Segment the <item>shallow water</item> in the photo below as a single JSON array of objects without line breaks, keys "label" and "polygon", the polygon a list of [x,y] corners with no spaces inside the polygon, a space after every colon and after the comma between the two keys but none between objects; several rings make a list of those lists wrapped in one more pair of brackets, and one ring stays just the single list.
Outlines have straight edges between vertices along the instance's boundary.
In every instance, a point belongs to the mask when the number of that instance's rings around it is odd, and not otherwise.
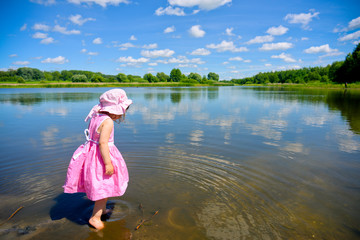
[{"label": "shallow water", "polygon": [[[126,122],[115,126],[115,143],[124,156],[129,170],[130,180],[129,186],[124,196],[111,199],[107,207],[115,208],[103,231],[95,232],[86,225],[94,204],[82,194],[62,194],[68,164],[74,150],[85,141],[83,130],[88,126],[83,120],[92,106],[98,102],[98,97],[108,88],[62,89],[0,89],[0,109],[2,114],[0,120],[0,222],[5,221],[19,206],[25,206],[13,218],[0,226],[0,239],[129,239],[189,239],[360,239],[360,231],[360,93],[353,90],[286,90],[279,88],[206,87],[202,88],[126,88],[128,95],[134,102],[127,115]],[[133,230],[141,219],[150,219],[137,230]],[[152,216],[157,209],[159,214]]]}]

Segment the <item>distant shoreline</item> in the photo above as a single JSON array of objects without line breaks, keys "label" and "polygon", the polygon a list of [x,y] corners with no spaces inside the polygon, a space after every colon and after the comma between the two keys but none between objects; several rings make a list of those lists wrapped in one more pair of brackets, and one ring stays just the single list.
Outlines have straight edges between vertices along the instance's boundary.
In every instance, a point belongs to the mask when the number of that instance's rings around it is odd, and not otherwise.
[{"label": "distant shoreline", "polygon": [[211,86],[215,87],[220,86],[263,86],[270,87],[303,88],[308,88],[331,89],[356,89],[360,90],[360,84],[348,84],[347,88],[345,88],[344,84],[329,84],[321,83],[299,84],[288,83],[280,84],[247,84],[241,85],[230,83],[223,82],[219,82],[212,84],[195,84],[191,83],[171,82],[145,83],[83,83],[61,82],[47,82],[43,83],[37,82],[31,83],[0,83],[0,88],[79,88],[102,87],[202,87]]},{"label": "distant shoreline", "polygon": [[107,82],[103,83],[82,83],[60,82],[48,82],[44,83],[36,82],[31,83],[0,83],[0,88],[76,88],[99,87],[184,87],[191,86],[195,87],[210,86],[234,86],[234,83],[222,83],[222,82],[211,84],[198,84],[178,82],[169,82],[147,83],[111,83]]}]

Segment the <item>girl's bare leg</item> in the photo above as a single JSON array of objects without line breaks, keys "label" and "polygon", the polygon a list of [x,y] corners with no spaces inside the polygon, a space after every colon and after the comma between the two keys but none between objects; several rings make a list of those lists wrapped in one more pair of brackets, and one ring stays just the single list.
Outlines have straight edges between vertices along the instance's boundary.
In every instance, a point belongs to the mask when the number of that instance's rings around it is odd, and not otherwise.
[{"label": "girl's bare leg", "polygon": [[101,216],[103,213],[104,209],[106,209],[106,205],[107,199],[108,198],[103,199],[95,201],[93,212],[93,213],[90,219],[89,220],[89,224],[96,228],[96,229],[100,230],[104,228],[104,224],[101,220]]}]

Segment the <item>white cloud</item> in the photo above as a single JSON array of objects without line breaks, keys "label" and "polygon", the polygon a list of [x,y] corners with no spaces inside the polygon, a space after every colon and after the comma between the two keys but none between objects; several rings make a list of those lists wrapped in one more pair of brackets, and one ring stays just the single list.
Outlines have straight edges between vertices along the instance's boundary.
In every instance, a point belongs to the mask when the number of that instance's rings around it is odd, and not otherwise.
[{"label": "white cloud", "polygon": [[355,32],[354,33],[348,34],[338,39],[340,41],[345,41],[358,39],[360,36],[360,30]]},{"label": "white cloud", "polygon": [[271,58],[275,58],[282,59],[286,62],[296,62],[296,60],[292,58],[290,54],[281,53],[280,55],[275,55],[271,56]]},{"label": "white cloud", "polygon": [[31,63],[28,61],[17,61],[12,63],[14,65],[27,65]]},{"label": "white cloud", "polygon": [[192,26],[189,30],[189,34],[193,37],[198,38],[204,37],[205,33],[206,32],[202,30],[200,25],[196,25]]},{"label": "white cloud", "polygon": [[96,56],[100,53],[96,52],[88,52],[88,55],[92,56]]},{"label": "white cloud", "polygon": [[243,61],[243,58],[239,57],[232,57],[234,58],[229,58],[229,61]]},{"label": "white cloud", "polygon": [[267,67],[271,67],[273,65],[269,63],[268,63],[264,65]]},{"label": "white cloud", "polygon": [[167,60],[160,60],[156,61],[159,63],[168,64],[178,64],[177,67],[185,67],[196,68],[198,67],[197,64],[202,64],[206,63],[199,58],[188,59],[186,56],[177,56],[179,57],[175,58],[174,57]]},{"label": "white cloud", "polygon": [[190,53],[190,55],[198,55],[203,56],[210,55],[211,53],[210,51],[204,48],[199,48]]},{"label": "white cloud", "polygon": [[49,34],[38,32],[37,32],[31,36],[33,37],[31,38],[38,39],[42,39],[47,38],[47,35]]},{"label": "white cloud", "polygon": [[147,49],[153,49],[158,48],[158,44],[156,43],[152,43],[154,44],[146,44],[142,46],[142,48]]},{"label": "white cloud", "polygon": [[177,58],[170,58],[167,62],[167,63],[171,63],[186,64],[191,64],[189,63],[196,64],[202,64],[206,63],[199,58],[188,59],[186,56],[180,56]]},{"label": "white cloud", "polygon": [[360,17],[353,19],[349,22],[347,27],[342,29],[337,28],[337,27],[333,30],[335,33],[339,32],[343,32],[350,31],[355,29],[360,28]]},{"label": "white cloud", "polygon": [[63,34],[70,35],[75,34],[79,34],[82,33],[78,30],[67,30],[66,27],[62,27],[59,25],[55,25],[53,29],[53,31],[62,33]]},{"label": "white cloud", "polygon": [[129,4],[128,3],[130,2],[127,0],[69,0],[67,1],[71,3],[78,4],[85,3],[90,5],[94,3],[95,4],[97,4],[105,8],[108,4],[111,5],[117,6],[121,3]]},{"label": "white cloud", "polygon": [[87,49],[83,49],[79,52],[84,53],[88,52],[87,51]]},{"label": "white cloud", "polygon": [[147,58],[143,58],[143,57],[136,59],[132,58],[134,57],[129,56],[127,57],[121,57],[116,60],[118,62],[126,63],[125,64],[125,66],[138,66],[140,64],[149,62],[149,59]]},{"label": "white cloud", "polygon": [[131,43],[122,43],[124,44],[116,45],[117,48],[118,46],[120,50],[127,50],[128,48],[132,48],[137,47]]},{"label": "white cloud", "polygon": [[233,32],[232,34],[233,28],[226,28],[226,32],[225,30],[226,34],[226,35],[231,36],[235,36],[235,35]]},{"label": "white cloud", "polygon": [[339,51],[336,49],[331,49],[329,46],[329,44],[324,44],[326,45],[316,46],[318,47],[313,46],[305,50],[304,51],[304,52],[309,54],[324,53],[330,53]]},{"label": "white cloud", "polygon": [[69,18],[69,20],[75,24],[76,24],[81,26],[88,21],[96,21],[96,19],[92,18],[84,18],[86,19],[82,18],[83,17],[79,14],[75,14],[77,15],[71,15]]},{"label": "white cloud", "polygon": [[9,55],[10,58],[17,57],[19,55],[15,54],[13,54]]},{"label": "white cloud", "polygon": [[206,45],[206,47],[212,49],[216,49],[216,51],[221,52],[229,51],[234,52],[244,52],[249,50],[245,47],[236,48],[236,47],[232,41],[228,41],[224,40],[219,44],[212,44]]},{"label": "white cloud", "polygon": [[274,39],[275,38],[271,35],[268,35],[264,36],[256,36],[256,37],[252,39],[245,43],[250,44],[261,43],[268,42],[272,42]]},{"label": "white cloud", "polygon": [[276,36],[280,35],[284,35],[289,29],[281,25],[278,27],[272,27],[267,30],[267,33],[271,35],[276,35]]},{"label": "white cloud", "polygon": [[301,40],[304,41],[309,40],[309,38],[307,37],[302,37]]},{"label": "white cloud", "polygon": [[180,64],[175,67],[179,68],[198,68],[198,65],[194,64]]},{"label": "white cloud", "polygon": [[149,66],[157,66],[159,64],[157,63],[148,63]]},{"label": "white cloud", "polygon": [[98,38],[95,38],[92,43],[95,44],[102,44],[102,40],[99,36]]},{"label": "white cloud", "polygon": [[41,44],[47,44],[54,43],[54,39],[51,37],[47,37],[49,38],[46,38],[40,41]]},{"label": "white cloud", "polygon": [[293,45],[292,43],[284,42],[280,42],[276,43],[269,43],[263,44],[263,46],[258,49],[264,51],[277,50],[286,50],[293,47]]},{"label": "white cloud", "polygon": [[175,31],[175,26],[170,26],[172,27],[167,27],[164,31],[164,33],[170,33]]},{"label": "white cloud", "polygon": [[56,3],[56,1],[54,0],[30,0],[30,2],[31,2],[47,6],[47,5],[51,5]]},{"label": "white cloud", "polygon": [[20,31],[23,31],[27,29],[27,24],[24,24],[20,29]]},{"label": "white cloud", "polygon": [[69,61],[65,58],[65,57],[61,56],[59,56],[55,58],[48,58],[40,62],[45,63],[49,63],[60,64],[64,64],[64,63]]},{"label": "white cloud", "polygon": [[232,0],[168,0],[169,4],[171,5],[175,5],[183,7],[192,7],[197,6],[201,9],[207,10],[211,10],[232,2]]},{"label": "white cloud", "polygon": [[32,28],[35,30],[48,31],[50,30],[50,26],[43,24],[35,24]]},{"label": "white cloud", "polygon": [[47,44],[55,42],[53,41],[55,40],[51,37],[47,37],[47,34],[38,32],[34,34],[33,34],[32,38],[39,39],[44,39],[39,43],[43,44]]},{"label": "white cloud", "polygon": [[141,51],[141,55],[145,57],[155,58],[160,57],[171,57],[175,52],[173,50],[167,49],[163,49],[165,50],[155,50],[151,51],[147,50],[143,50]]},{"label": "white cloud", "polygon": [[360,28],[360,17],[359,17],[357,18],[356,18],[350,21],[348,25],[348,30],[352,30],[355,29]]},{"label": "white cloud", "polygon": [[133,34],[130,38],[131,41],[136,41],[137,39]]},{"label": "white cloud", "polygon": [[169,15],[184,16],[186,15],[184,11],[183,10],[183,9],[177,7],[175,8],[171,7],[173,6],[169,6],[165,8],[161,7],[159,8],[155,11],[155,15],[159,16],[164,15]]},{"label": "white cloud", "polygon": [[319,12],[312,12],[314,13],[308,12],[310,13],[291,14],[287,14],[284,19],[287,20],[288,20],[289,23],[300,24],[302,24],[302,28],[307,30],[311,30],[310,29],[308,25],[312,20],[313,18],[318,16],[319,14]]}]

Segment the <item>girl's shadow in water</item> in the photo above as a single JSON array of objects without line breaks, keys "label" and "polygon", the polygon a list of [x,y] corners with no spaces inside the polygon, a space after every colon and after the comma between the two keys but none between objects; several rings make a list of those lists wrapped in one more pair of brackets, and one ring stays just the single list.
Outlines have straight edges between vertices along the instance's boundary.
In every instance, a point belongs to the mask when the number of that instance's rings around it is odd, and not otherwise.
[{"label": "girl's shadow in water", "polygon": [[63,218],[67,218],[67,219],[80,225],[88,224],[88,221],[92,214],[94,202],[86,198],[86,195],[83,193],[78,193],[70,194],[62,193],[55,198],[56,203],[50,210],[50,216],[52,220],[59,220]]}]

